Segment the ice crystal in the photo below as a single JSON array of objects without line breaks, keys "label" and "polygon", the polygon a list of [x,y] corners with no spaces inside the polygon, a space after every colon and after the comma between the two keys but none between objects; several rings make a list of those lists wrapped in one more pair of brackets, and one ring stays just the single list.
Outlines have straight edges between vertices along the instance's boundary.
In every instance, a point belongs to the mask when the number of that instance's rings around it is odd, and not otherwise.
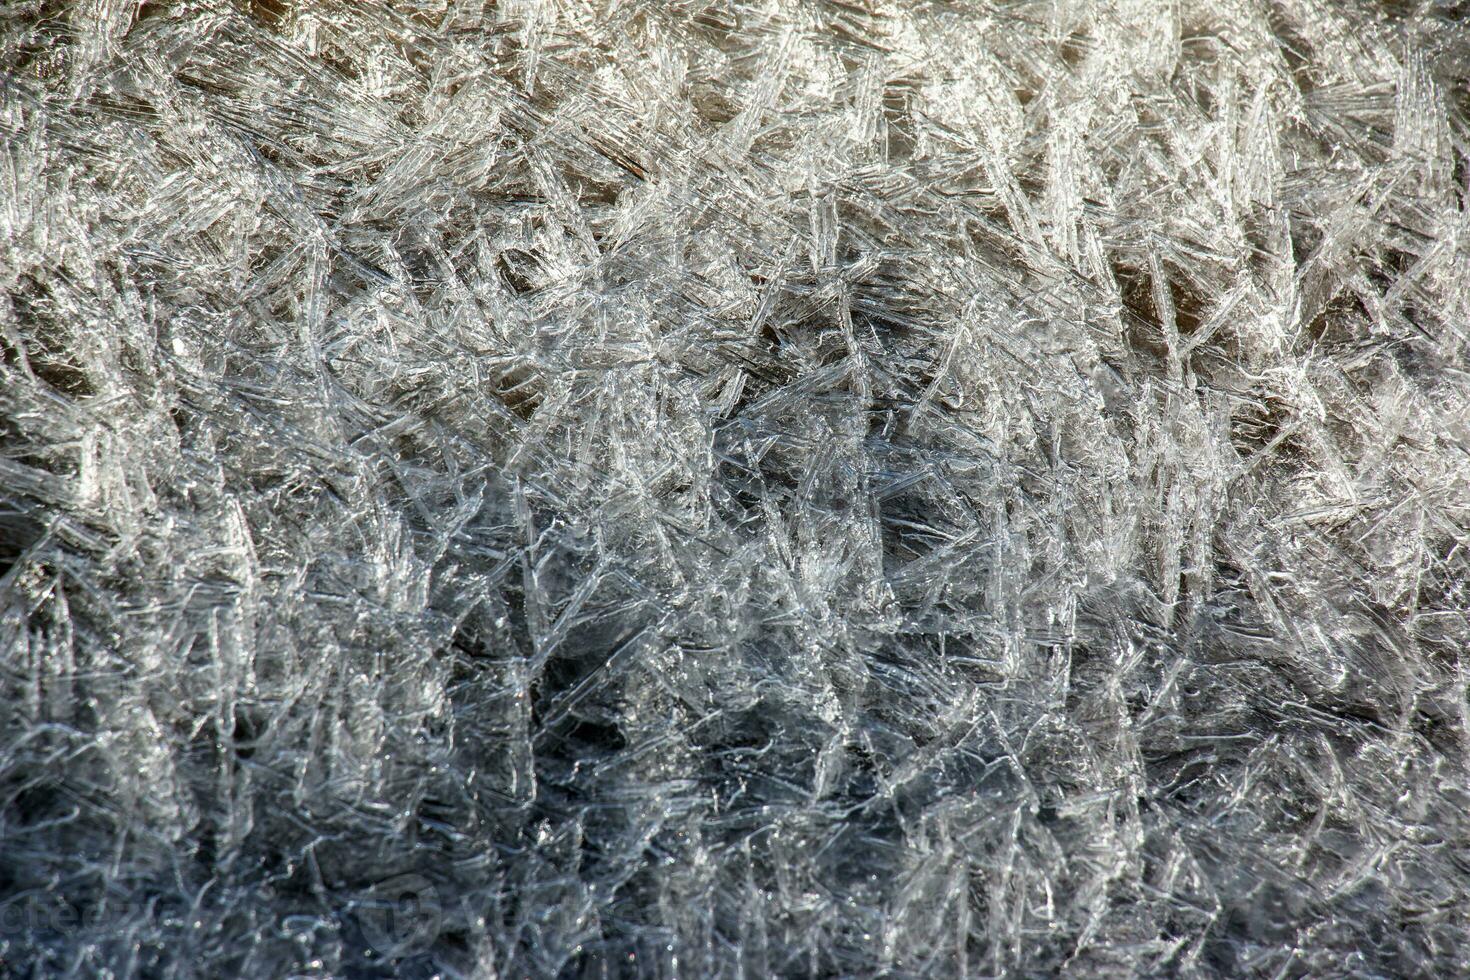
[{"label": "ice crystal", "polygon": [[1470,973],[1470,367],[1470,19],[1445,0],[12,0],[0,8],[0,956],[8,976],[373,976],[1455,976]]}]

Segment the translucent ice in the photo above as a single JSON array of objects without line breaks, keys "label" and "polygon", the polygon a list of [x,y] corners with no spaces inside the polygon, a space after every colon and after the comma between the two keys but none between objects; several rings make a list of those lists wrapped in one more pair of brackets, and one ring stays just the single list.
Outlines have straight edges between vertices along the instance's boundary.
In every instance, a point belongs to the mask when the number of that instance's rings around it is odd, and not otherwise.
[{"label": "translucent ice", "polygon": [[1470,22],[1453,2],[982,0],[13,0],[0,8],[0,963],[17,976],[1458,976],[1470,973],[1470,367]]}]

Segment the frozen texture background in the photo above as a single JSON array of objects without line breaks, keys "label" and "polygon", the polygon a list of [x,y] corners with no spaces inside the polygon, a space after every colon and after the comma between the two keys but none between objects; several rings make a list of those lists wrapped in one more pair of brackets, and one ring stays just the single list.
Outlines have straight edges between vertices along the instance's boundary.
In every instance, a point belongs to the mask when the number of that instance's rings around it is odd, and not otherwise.
[{"label": "frozen texture background", "polygon": [[606,0],[226,3],[11,0],[0,13],[0,956],[7,976],[364,976],[1454,976],[1470,972],[1470,628],[1470,219],[1467,202],[1470,24],[1463,4],[1276,0],[1028,2]]}]

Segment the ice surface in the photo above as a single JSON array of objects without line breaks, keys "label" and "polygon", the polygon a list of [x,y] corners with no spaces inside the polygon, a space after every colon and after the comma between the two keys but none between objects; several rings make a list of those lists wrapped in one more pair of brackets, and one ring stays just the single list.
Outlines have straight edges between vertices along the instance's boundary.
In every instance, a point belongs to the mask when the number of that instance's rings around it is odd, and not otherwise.
[{"label": "ice surface", "polygon": [[1470,20],[1455,2],[1336,0],[690,0],[10,0],[0,15],[0,973],[31,977],[1452,976],[1470,974],[1470,366]]}]

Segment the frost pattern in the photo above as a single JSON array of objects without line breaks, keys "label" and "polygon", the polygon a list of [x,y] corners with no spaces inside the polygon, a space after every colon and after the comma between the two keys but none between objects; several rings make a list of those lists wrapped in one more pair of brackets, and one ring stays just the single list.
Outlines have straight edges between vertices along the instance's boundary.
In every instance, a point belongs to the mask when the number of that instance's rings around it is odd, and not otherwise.
[{"label": "frost pattern", "polygon": [[[1470,146],[1470,22],[1457,2],[1309,0],[689,0],[11,0],[0,11],[0,956],[15,976],[1075,976],[1452,976],[1470,973],[1470,562]],[[394,927],[384,895],[412,886],[430,927]]]}]

